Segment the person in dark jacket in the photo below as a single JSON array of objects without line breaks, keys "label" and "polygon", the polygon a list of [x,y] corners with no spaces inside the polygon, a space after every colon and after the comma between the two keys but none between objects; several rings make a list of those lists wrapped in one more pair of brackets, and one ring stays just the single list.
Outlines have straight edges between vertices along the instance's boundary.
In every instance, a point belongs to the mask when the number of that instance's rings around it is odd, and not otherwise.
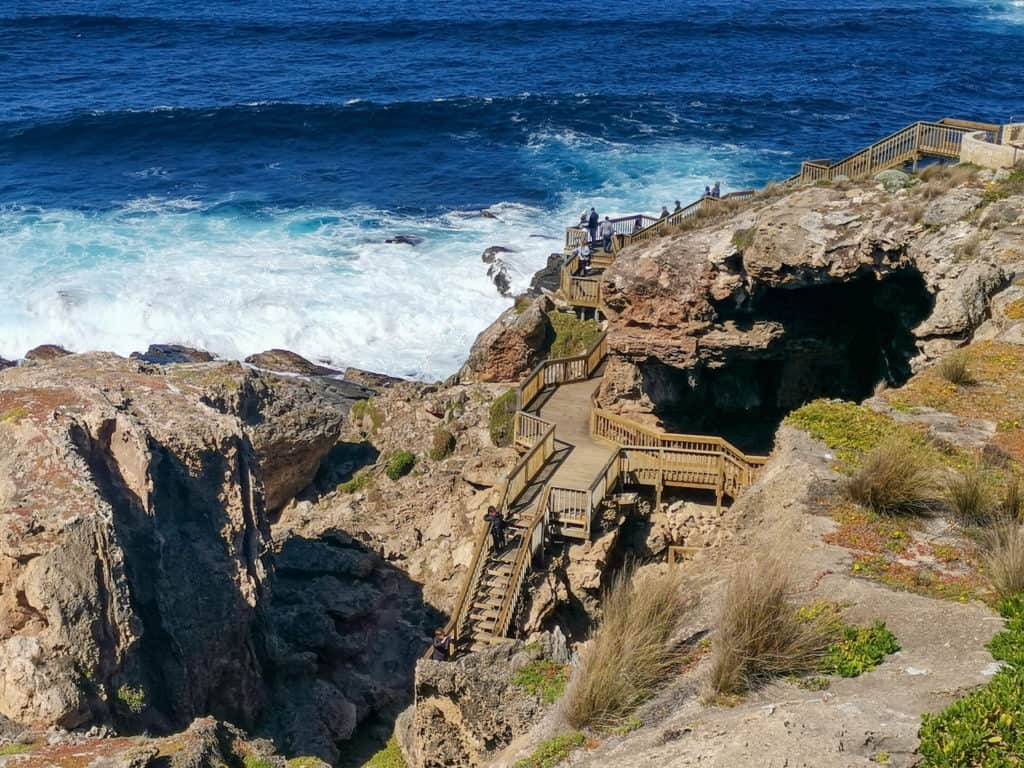
[{"label": "person in dark jacket", "polygon": [[639,232],[643,227],[642,216],[637,216],[634,223],[634,227],[633,232]]},{"label": "person in dark jacket", "polygon": [[590,210],[590,214],[588,220],[588,226],[591,244],[592,243],[596,242],[598,234],[598,230],[600,219],[598,214],[593,206]]},{"label": "person in dark jacket", "polygon": [[678,212],[678,211],[682,210],[681,201],[677,200],[676,199],[675,204],[674,212]]},{"label": "person in dark jacket", "polygon": [[721,183],[717,181],[711,191],[712,197],[716,198],[720,198],[721,194]]},{"label": "person in dark jacket", "polygon": [[444,628],[436,628],[432,642],[431,659],[435,661],[445,661],[449,659],[451,655],[452,638],[446,634]]},{"label": "person in dark jacket", "polygon": [[505,549],[505,537],[504,539],[505,522],[498,510],[492,504],[488,509],[483,519],[490,524],[490,532],[492,537],[493,547],[495,551],[499,552]]}]

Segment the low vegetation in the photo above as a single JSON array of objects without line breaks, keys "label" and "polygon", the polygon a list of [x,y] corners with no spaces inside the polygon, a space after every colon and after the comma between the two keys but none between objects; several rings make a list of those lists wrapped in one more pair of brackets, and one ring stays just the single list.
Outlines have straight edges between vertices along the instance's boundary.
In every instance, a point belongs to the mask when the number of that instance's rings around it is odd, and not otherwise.
[{"label": "low vegetation", "polygon": [[408,768],[395,737],[392,737],[384,748],[378,752],[365,764],[363,768]]},{"label": "low vegetation", "polygon": [[568,357],[582,354],[590,349],[598,339],[602,332],[600,324],[595,320],[581,320],[572,312],[550,311],[548,316],[555,334],[548,356],[552,358]]},{"label": "low vegetation", "polygon": [[489,413],[489,432],[492,442],[497,446],[502,447],[510,445],[514,436],[514,421],[517,404],[516,390],[512,389],[495,399],[491,405]]},{"label": "low vegetation", "polygon": [[892,436],[884,439],[865,456],[858,470],[845,484],[845,493],[853,501],[879,514],[896,515],[920,515],[928,513],[935,505],[938,496],[933,465],[915,443],[898,436]]},{"label": "low vegetation", "polygon": [[344,493],[355,493],[367,489],[372,485],[373,479],[372,472],[370,467],[363,467],[356,471],[349,480],[341,483],[336,487],[338,491]]},{"label": "low vegetation", "polygon": [[840,629],[837,637],[830,645],[824,657],[821,667],[823,672],[847,678],[856,677],[877,667],[886,656],[901,649],[894,634],[886,628],[884,622],[876,622],[868,627],[859,627],[845,626]]},{"label": "low vegetation", "polygon": [[682,569],[675,569],[663,574],[634,579],[635,571],[626,567],[617,574],[605,594],[602,620],[583,655],[566,695],[565,712],[569,724],[575,728],[591,727],[600,730],[612,730],[626,723],[638,707],[650,698],[664,681],[678,670],[684,652],[673,640],[679,622],[689,603],[680,583]]},{"label": "low vegetation", "polygon": [[513,768],[553,768],[564,760],[577,749],[583,746],[586,742],[584,735],[578,731],[572,733],[556,736],[544,742],[532,753],[527,757],[516,762]]},{"label": "low vegetation", "polygon": [[923,768],[961,768],[965,766],[977,766],[981,768],[1008,768],[1021,765],[1024,752],[1024,631],[1024,597],[1019,595],[1001,602],[1000,613],[1007,620],[1004,630],[995,636],[988,647],[993,657],[1005,664],[987,684],[954,703],[938,714],[923,716],[919,734]]},{"label": "low vegetation", "polygon": [[982,558],[988,578],[994,593],[1003,598],[1024,594],[1024,533],[1017,518],[1002,518],[993,527],[982,534],[983,550]]},{"label": "low vegetation", "polygon": [[118,702],[133,714],[139,714],[146,708],[146,698],[144,688],[132,686],[125,684],[118,688],[115,695]]},{"label": "low vegetation", "polygon": [[1024,169],[1018,165],[1017,169],[1012,172],[1004,180],[986,185],[985,192],[983,198],[983,204],[989,204],[1006,198],[1012,195],[1024,194]]},{"label": "low vegetation", "polygon": [[948,382],[955,385],[968,385],[974,383],[974,379],[969,368],[967,356],[962,352],[955,352],[943,358],[938,364],[937,369],[940,376]]},{"label": "low vegetation", "polygon": [[451,455],[455,449],[456,445],[456,439],[453,433],[443,426],[438,426],[433,430],[431,447],[428,453],[430,459],[436,461],[440,461]]},{"label": "low vegetation", "polygon": [[244,768],[276,768],[276,763],[272,760],[268,758],[252,754],[246,754],[242,760]]},{"label": "low vegetation", "polygon": [[753,227],[746,229],[740,229],[735,231],[732,236],[732,243],[738,251],[742,252],[751,246],[753,243],[756,231]]},{"label": "low vegetation", "polygon": [[732,576],[721,607],[712,644],[712,666],[710,686],[713,693],[726,696],[740,694],[774,677],[812,672],[818,670],[829,647],[830,633],[824,622],[806,619],[788,599],[793,589],[786,567],[776,559],[767,558],[738,568]]},{"label": "low vegetation", "polygon": [[11,755],[22,754],[31,750],[32,748],[30,744],[14,743],[13,743],[0,746],[0,757],[10,756]]},{"label": "low vegetation", "polygon": [[540,699],[544,704],[551,704],[563,696],[568,678],[568,667],[546,659],[540,659],[531,662],[513,677],[513,683]]},{"label": "low vegetation", "polygon": [[408,451],[399,451],[390,457],[385,468],[385,474],[393,481],[397,481],[406,475],[412,470],[416,463],[416,455]]},{"label": "low vegetation", "polygon": [[974,527],[986,525],[991,521],[995,508],[995,504],[988,479],[979,466],[970,467],[962,473],[954,475],[946,481],[945,497],[949,510],[960,525],[964,527]]},{"label": "low vegetation", "polygon": [[[373,397],[366,400],[360,400],[353,404],[350,413],[350,417],[353,423],[357,424],[362,432],[366,434],[372,433],[381,427],[385,420],[384,416],[377,405]],[[366,425],[368,420],[369,426]]]}]

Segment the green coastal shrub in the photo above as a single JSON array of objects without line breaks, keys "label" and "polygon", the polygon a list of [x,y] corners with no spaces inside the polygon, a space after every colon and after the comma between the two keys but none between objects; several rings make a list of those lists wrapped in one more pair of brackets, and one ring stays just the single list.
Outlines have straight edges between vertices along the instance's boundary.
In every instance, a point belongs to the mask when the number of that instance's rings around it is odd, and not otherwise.
[{"label": "green coastal shrub", "polygon": [[894,634],[886,628],[884,622],[879,621],[868,627],[858,627],[846,626],[842,628],[839,638],[829,646],[822,663],[822,671],[848,678],[856,677],[875,668],[884,660],[885,656],[900,650],[899,644]]},{"label": "green coastal shrub", "polygon": [[32,746],[28,744],[16,743],[12,743],[6,745],[0,746],[0,757],[2,757],[24,753],[31,750]]},{"label": "green coastal shrub", "polygon": [[432,444],[428,454],[430,459],[436,461],[440,461],[451,455],[455,448],[456,444],[456,439],[452,432],[442,426],[439,426],[434,429],[432,437]]},{"label": "green coastal shrub", "polygon": [[270,759],[251,754],[246,754],[243,759],[243,764],[244,768],[276,768],[275,763]]},{"label": "green coastal shrub", "polygon": [[585,736],[578,731],[554,737],[544,742],[528,757],[518,761],[514,764],[514,768],[553,768],[568,757],[571,753],[585,744]]},{"label": "green coastal shrub", "polygon": [[386,475],[393,481],[396,481],[408,474],[413,468],[416,462],[416,458],[414,454],[408,451],[400,451],[392,456],[388,461],[385,470]]},{"label": "green coastal shrub", "polygon": [[490,408],[489,417],[489,432],[493,443],[500,448],[511,444],[514,436],[514,416],[517,409],[516,389],[508,391],[494,400]]},{"label": "green coastal shrub", "polygon": [[407,765],[402,754],[395,737],[392,737],[388,742],[385,748],[375,754],[362,768],[407,768]]},{"label": "green coastal shrub", "polygon": [[923,758],[922,768],[962,768],[968,766],[982,768],[1009,768],[1024,765],[1024,640],[1024,594],[1000,602],[1000,612],[1006,620],[1006,627],[988,644],[994,658],[1007,664],[985,685],[952,704],[940,713],[923,715],[919,733],[920,743],[919,751]]},{"label": "green coastal shrub", "polygon": [[568,668],[549,660],[541,659],[531,662],[513,677],[513,683],[522,688],[532,695],[539,697],[546,704],[552,704],[561,697],[564,692],[568,678]]},{"label": "green coastal shrub", "polygon": [[360,400],[353,404],[350,413],[351,420],[362,425],[366,418],[369,418],[371,425],[369,432],[376,431],[385,421],[383,414],[376,405],[374,398],[372,397],[366,400]]},{"label": "green coastal shrub", "polygon": [[601,325],[595,320],[579,320],[574,313],[568,312],[550,311],[548,317],[555,333],[555,337],[548,356],[552,358],[568,357],[582,354],[591,348],[598,339],[602,332]]},{"label": "green coastal shrub", "polygon": [[119,687],[116,692],[116,699],[127,709],[134,714],[139,714],[146,708],[146,698],[144,688],[131,686],[126,684]]},{"label": "green coastal shrub", "polygon": [[337,485],[337,490],[344,493],[353,493],[361,491],[367,488],[371,485],[373,480],[370,467],[362,467],[354,473],[350,479]]}]

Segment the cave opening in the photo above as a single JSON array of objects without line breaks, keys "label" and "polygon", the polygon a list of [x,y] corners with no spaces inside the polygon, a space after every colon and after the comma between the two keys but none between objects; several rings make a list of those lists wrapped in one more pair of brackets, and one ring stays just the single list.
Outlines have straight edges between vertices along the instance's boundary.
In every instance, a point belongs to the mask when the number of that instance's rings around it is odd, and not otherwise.
[{"label": "cave opening", "polygon": [[912,329],[929,315],[934,303],[918,270],[905,269],[879,279],[872,272],[846,282],[786,289],[766,289],[738,307],[733,304],[717,307],[720,322],[752,339],[772,337],[766,344],[731,344],[691,369],[679,369],[653,360],[641,365],[644,389],[655,404],[655,412],[669,431],[722,435],[748,453],[768,453],[774,434],[786,414],[813,399],[827,397],[859,401],[871,396],[880,383],[898,387],[911,376],[909,361],[918,353]]}]

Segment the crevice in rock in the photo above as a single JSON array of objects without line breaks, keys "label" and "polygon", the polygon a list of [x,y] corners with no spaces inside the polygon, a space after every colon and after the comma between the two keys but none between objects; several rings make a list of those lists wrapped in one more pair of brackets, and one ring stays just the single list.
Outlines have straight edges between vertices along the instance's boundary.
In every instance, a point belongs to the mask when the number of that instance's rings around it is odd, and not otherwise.
[{"label": "crevice in rock", "polygon": [[[820,284],[793,288],[762,288],[738,305],[729,300],[717,306],[718,320],[712,331],[698,340],[698,363],[684,370],[652,359],[640,365],[644,391],[655,405],[655,413],[671,432],[722,434],[747,452],[766,452],[784,414],[817,397],[833,397],[859,401],[872,395],[880,383],[898,387],[911,376],[910,361],[918,352],[912,329],[928,316],[934,303],[918,270],[909,268],[877,277],[872,272],[841,283]],[[768,341],[761,344],[745,344],[745,339],[757,336]]]}]

